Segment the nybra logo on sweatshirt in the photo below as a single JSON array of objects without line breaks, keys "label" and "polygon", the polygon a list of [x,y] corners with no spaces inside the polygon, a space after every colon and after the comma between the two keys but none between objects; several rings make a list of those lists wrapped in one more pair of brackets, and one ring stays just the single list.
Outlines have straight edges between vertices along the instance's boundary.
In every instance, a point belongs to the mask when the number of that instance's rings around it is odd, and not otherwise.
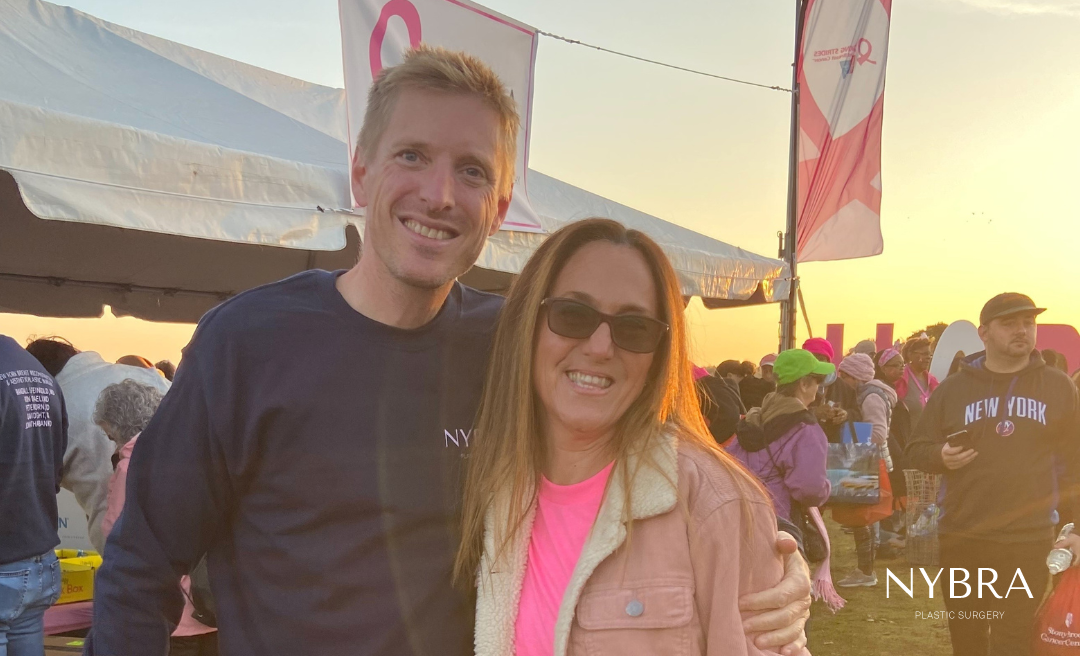
[{"label": "nybra logo on sweatshirt", "polygon": [[1007,405],[1002,409],[1001,397],[992,397],[969,404],[965,410],[965,426],[984,419],[999,418],[999,412],[1004,411],[1000,416],[1012,418],[1026,418],[1047,425],[1046,413],[1047,404],[1034,399],[1023,397],[1013,397],[1009,399]]},{"label": "nybra logo on sweatshirt", "polygon": [[475,428],[465,429],[443,429],[445,446],[447,449],[452,446],[462,448],[468,448],[470,440],[473,436]]}]

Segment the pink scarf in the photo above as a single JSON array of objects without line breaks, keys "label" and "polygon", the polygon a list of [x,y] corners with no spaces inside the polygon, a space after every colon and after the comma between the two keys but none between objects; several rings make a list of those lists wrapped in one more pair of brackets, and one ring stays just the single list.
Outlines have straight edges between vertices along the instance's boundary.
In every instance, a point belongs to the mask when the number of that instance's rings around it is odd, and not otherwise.
[{"label": "pink scarf", "polygon": [[846,601],[839,595],[834,586],[831,576],[830,558],[831,554],[831,545],[825,524],[818,508],[811,507],[807,509],[810,519],[823,538],[826,548],[826,556],[812,576],[812,586],[811,593],[813,598],[824,602],[829,609],[834,614],[845,606]]}]

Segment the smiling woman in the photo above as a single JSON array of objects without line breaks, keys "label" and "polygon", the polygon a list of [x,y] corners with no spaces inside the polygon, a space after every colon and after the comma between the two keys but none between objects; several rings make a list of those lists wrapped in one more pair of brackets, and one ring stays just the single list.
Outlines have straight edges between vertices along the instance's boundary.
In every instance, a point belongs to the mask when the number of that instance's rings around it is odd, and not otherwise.
[{"label": "smiling woman", "polygon": [[456,563],[457,580],[478,583],[476,642],[478,654],[560,655],[589,653],[756,654],[761,651],[743,631],[738,597],[778,584],[784,569],[775,549],[776,519],[761,487],[712,440],[701,416],[688,357],[681,294],[675,273],[657,245],[643,234],[606,219],[588,219],[566,227],[550,236],[528,263],[509,294],[497,331],[466,482],[462,547]]}]

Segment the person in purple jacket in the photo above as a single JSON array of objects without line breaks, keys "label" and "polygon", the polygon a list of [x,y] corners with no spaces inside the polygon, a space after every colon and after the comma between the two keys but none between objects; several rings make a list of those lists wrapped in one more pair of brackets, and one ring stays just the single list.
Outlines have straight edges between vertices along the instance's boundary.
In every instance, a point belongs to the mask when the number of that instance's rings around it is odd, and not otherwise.
[{"label": "person in purple jacket", "polygon": [[[728,451],[761,480],[772,497],[778,519],[785,520],[802,532],[806,525],[805,508],[821,506],[829,499],[831,487],[826,474],[827,438],[813,413],[808,410],[826,376],[834,372],[834,365],[819,361],[810,351],[793,349],[780,353],[773,366],[778,386],[776,392],[765,397],[762,407],[751,409],[736,430],[736,439],[728,447]],[[804,546],[800,535],[800,547]]]}]

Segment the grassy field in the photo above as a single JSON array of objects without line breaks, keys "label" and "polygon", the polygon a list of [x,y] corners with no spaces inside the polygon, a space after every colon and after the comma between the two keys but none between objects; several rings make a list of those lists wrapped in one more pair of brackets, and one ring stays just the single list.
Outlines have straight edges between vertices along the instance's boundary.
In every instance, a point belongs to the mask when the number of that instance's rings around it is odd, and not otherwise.
[{"label": "grassy field", "polygon": [[[809,648],[815,656],[951,656],[951,650],[946,619],[919,619],[916,614],[944,610],[939,591],[935,590],[935,598],[930,601],[925,583],[916,567],[914,600],[894,584],[890,585],[890,598],[886,599],[886,567],[890,568],[896,576],[907,582],[911,567],[902,556],[896,559],[876,561],[875,567],[879,582],[876,587],[837,589],[848,604],[834,616],[823,604],[816,602],[812,610],[809,640]],[[841,531],[840,527],[826,518],[833,547],[832,573],[835,583],[856,567],[856,560],[853,537]]]}]

